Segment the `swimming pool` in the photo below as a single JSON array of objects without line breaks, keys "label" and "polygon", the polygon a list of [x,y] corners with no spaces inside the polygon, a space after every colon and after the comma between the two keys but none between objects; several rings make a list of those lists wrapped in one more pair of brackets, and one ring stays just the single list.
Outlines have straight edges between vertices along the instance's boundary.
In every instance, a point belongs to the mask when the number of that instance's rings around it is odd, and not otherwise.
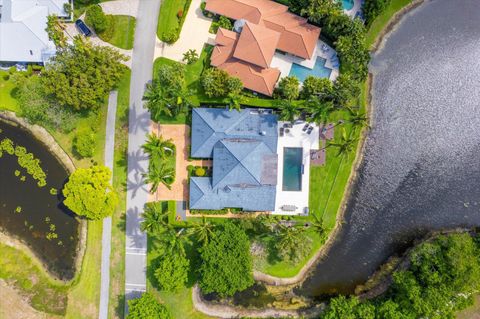
[{"label": "swimming pool", "polygon": [[303,148],[284,147],[283,168],[283,191],[301,191],[302,187],[302,162]]},{"label": "swimming pool", "polygon": [[332,69],[325,67],[326,58],[317,57],[313,70],[295,63],[293,63],[290,71],[289,76],[294,76],[298,78],[302,82],[309,76],[315,76],[321,78],[329,78],[332,71]]},{"label": "swimming pool", "polygon": [[342,0],[342,5],[344,10],[351,10],[353,8],[354,4],[354,0]]}]

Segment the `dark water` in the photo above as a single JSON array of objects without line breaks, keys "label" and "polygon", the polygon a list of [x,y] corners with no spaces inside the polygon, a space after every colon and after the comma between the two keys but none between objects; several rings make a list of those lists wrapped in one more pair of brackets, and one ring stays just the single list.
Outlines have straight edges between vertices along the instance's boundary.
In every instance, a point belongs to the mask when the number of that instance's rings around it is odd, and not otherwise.
[{"label": "dark water", "polygon": [[411,244],[412,240],[425,234],[429,231],[460,226],[480,226],[480,0],[434,0],[427,2],[404,18],[396,31],[389,37],[383,50],[373,57],[371,70],[374,74],[373,102],[375,109],[372,116],[374,124],[366,143],[365,156],[345,218],[346,223],[326,258],[318,265],[301,289],[301,293],[312,296],[334,293],[351,293],[355,286],[364,282],[391,254],[400,253]]},{"label": "dark water", "polygon": [[[23,146],[37,158],[41,160],[41,166],[47,175],[47,186],[40,188],[30,175],[18,165],[16,157],[4,153],[0,161],[0,228],[25,242],[47,266],[52,273],[63,279],[71,279],[75,273],[74,259],[75,261],[79,232],[79,223],[68,209],[62,205],[60,196],[50,194],[50,188],[57,188],[60,194],[64,183],[68,176],[67,172],[58,160],[38,141],[28,132],[0,121],[0,140],[7,137],[17,145]],[[50,224],[55,224],[55,232],[59,237],[50,240],[46,239],[46,234],[50,232]],[[26,177],[26,181],[21,183],[20,178],[14,175],[15,170],[21,171]],[[21,213],[16,213],[15,208],[21,206]]]}]

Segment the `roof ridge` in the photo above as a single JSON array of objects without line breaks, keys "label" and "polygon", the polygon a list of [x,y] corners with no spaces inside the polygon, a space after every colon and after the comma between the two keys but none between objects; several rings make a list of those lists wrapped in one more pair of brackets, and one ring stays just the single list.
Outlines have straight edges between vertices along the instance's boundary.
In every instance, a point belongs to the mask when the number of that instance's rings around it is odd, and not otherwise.
[{"label": "roof ridge", "polygon": [[197,199],[198,200],[193,203],[190,203],[190,206],[192,206],[196,203],[203,197],[205,196],[205,193],[199,185],[197,184],[196,179],[197,178],[199,177],[193,177],[191,178],[190,179],[190,180],[202,194],[202,196]]},{"label": "roof ridge", "polygon": [[239,165],[241,165],[244,169],[244,170],[248,172],[249,175],[261,185],[261,183],[251,172],[243,163],[243,159],[245,159],[249,153],[250,155],[252,151],[256,149],[259,145],[263,143],[262,141],[255,139],[250,139],[250,140],[258,142],[258,144],[247,154],[246,154],[244,158],[240,159],[222,142],[226,139],[224,139],[220,140],[224,146],[233,157],[237,160],[237,164],[234,166],[232,168],[224,177],[225,178],[233,169]]},{"label": "roof ridge", "polygon": [[[244,120],[244,118],[248,116],[248,115],[246,111],[241,111],[243,112],[238,112],[242,115],[240,116],[239,116],[236,122],[231,125],[231,127],[225,130],[225,133],[230,132],[231,132],[232,129],[237,125],[238,125],[239,122]],[[245,110],[249,110],[247,109],[242,109]]]},{"label": "roof ridge", "polygon": [[[262,185],[261,181],[256,178],[250,171],[250,170],[246,168],[243,162],[243,160],[247,158],[247,156],[246,156],[240,161],[240,165],[241,165],[246,169],[244,170],[248,171],[251,176],[261,185]],[[262,141],[258,140],[255,140],[259,142],[252,150],[249,154],[251,153],[258,148],[261,144],[266,144]],[[267,145],[266,147],[269,149],[270,149]]]},{"label": "roof ridge", "polygon": [[[255,40],[255,42],[257,46],[261,52],[263,54],[261,54],[264,61],[262,61],[266,64],[265,65],[269,66],[265,57],[264,50],[263,52],[261,45],[260,47],[259,42],[255,34],[249,26],[249,28]],[[250,23],[246,23],[247,27],[249,24]]]}]

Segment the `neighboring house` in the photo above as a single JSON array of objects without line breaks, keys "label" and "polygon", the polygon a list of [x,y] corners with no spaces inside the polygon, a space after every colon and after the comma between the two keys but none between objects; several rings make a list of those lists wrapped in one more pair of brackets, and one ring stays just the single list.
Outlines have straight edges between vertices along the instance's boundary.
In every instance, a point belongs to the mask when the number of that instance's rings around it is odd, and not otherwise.
[{"label": "neighboring house", "polygon": [[206,10],[235,20],[235,32],[219,28],[216,38],[216,45],[211,57],[212,65],[224,70],[232,76],[240,78],[246,88],[268,96],[272,95],[276,83],[280,75],[280,70],[269,66],[276,51],[283,52],[302,59],[312,59],[320,33],[320,28],[307,23],[307,19],[288,12],[288,7],[269,0],[206,0]]},{"label": "neighboring house", "polygon": [[240,111],[229,111],[225,109],[205,108],[194,108],[192,112],[192,133],[191,156],[198,158],[213,158],[213,172],[212,177],[191,177],[190,182],[190,209],[196,209],[219,210],[225,208],[240,208],[245,211],[273,211],[275,207],[275,202],[277,178],[277,142],[278,138],[277,125],[277,116],[268,111],[262,111],[251,109],[244,109]]},{"label": "neighboring house", "polygon": [[69,17],[64,10],[64,4],[70,2],[67,0],[0,0],[0,62],[43,63],[56,53],[56,49],[54,43],[50,41],[46,32],[47,20],[48,15],[56,15],[60,17]]}]

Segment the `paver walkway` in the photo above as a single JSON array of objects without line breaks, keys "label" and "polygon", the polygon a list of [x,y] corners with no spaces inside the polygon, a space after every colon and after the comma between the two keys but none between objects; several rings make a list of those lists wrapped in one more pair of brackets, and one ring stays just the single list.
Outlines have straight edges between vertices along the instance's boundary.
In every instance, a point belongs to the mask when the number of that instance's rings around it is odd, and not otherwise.
[{"label": "paver walkway", "polygon": [[[111,243],[112,217],[107,217],[103,219],[102,242],[101,271],[100,307],[99,305],[99,319],[108,319],[109,288],[110,278],[110,263]],[[106,129],[106,138],[104,156],[104,163],[112,172],[112,177],[113,177],[114,146],[115,130],[115,124],[117,105],[117,100],[118,92],[115,91],[110,92],[108,105]],[[113,178],[110,178],[110,183],[112,183]]]},{"label": "paver walkway", "polygon": [[[143,106],[142,98],[144,93],[146,83],[152,80],[153,58],[155,44],[157,20],[160,7],[160,0],[143,0],[139,2],[132,61],[132,70],[130,92],[129,119],[128,160],[127,191],[125,276],[125,297],[126,301],[139,296],[146,290],[146,261],[147,241],[146,234],[140,230],[141,215],[148,196],[148,191],[143,182],[142,173],[148,170],[148,160],[141,148],[146,139],[146,135],[149,131],[150,121],[150,114]],[[125,305],[128,312],[127,301]]]},{"label": "paver walkway", "polygon": [[215,35],[208,33],[212,20],[204,16],[200,8],[201,0],[192,0],[178,40],[174,44],[170,45],[163,42],[157,38],[155,48],[155,54],[154,58],[164,57],[181,62],[183,57],[183,54],[190,49],[195,49],[200,56],[201,52],[205,43],[214,44]]},{"label": "paver walkway", "polygon": [[165,200],[188,201],[188,177],[187,166],[191,165],[196,166],[202,166],[211,167],[213,161],[209,160],[195,160],[189,161],[190,129],[188,125],[181,124],[163,125],[159,126],[155,124],[151,128],[153,133],[159,136],[161,135],[165,140],[172,139],[176,149],[175,180],[170,189],[160,183],[156,194],[150,196],[149,201]]}]

